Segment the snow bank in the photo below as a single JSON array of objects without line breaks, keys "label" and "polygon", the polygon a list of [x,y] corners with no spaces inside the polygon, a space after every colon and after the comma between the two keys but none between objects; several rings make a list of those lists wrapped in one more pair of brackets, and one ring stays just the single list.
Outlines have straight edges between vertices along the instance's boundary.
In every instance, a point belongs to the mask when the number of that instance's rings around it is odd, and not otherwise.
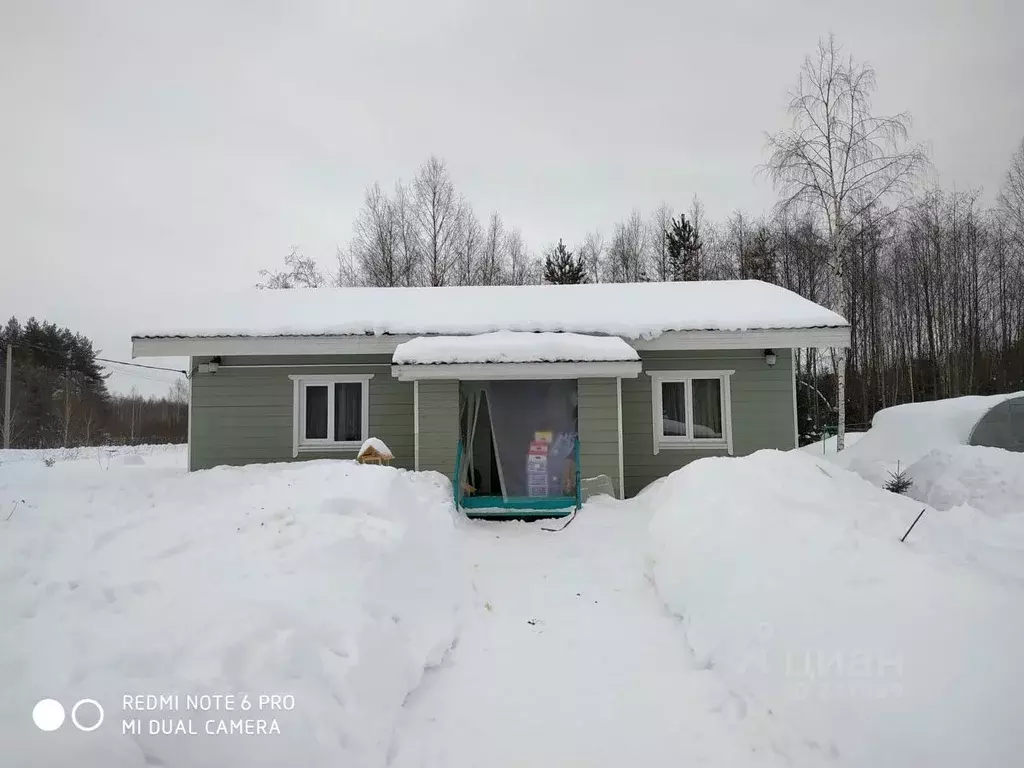
[{"label": "snow bank", "polygon": [[1024,393],[1010,393],[990,396],[971,396],[900,405],[881,410],[873,417],[871,429],[855,445],[837,455],[837,463],[854,471],[877,485],[883,484],[888,478],[889,471],[895,470],[898,462],[903,470],[934,449],[968,444],[971,433],[980,418],[998,403]]},{"label": "snow bank", "polygon": [[394,364],[509,363],[554,362],[602,362],[635,361],[640,360],[638,352],[622,339],[614,336],[591,336],[573,333],[546,333],[497,331],[475,336],[454,336],[420,337],[398,345],[393,357]]},{"label": "snow bank", "polygon": [[[929,509],[905,545],[898,540],[922,507],[919,502],[877,489],[855,475],[801,452],[763,451],[743,459],[707,458],[685,466],[633,502],[654,511],[649,534],[648,572],[669,609],[683,617],[688,639],[697,655],[727,680],[746,709],[766,710],[796,733],[794,738],[820,748],[821,758],[846,766],[947,766],[1016,764],[1024,746],[1017,715],[1024,670],[1024,581],[1007,577],[982,547],[968,553],[944,550],[957,536],[924,535],[947,527],[941,512]],[[1017,546],[1024,544],[1024,531],[1017,527]]]},{"label": "snow bank", "polygon": [[144,444],[119,446],[115,445],[41,449],[0,449],[0,465],[24,461],[53,463],[86,459],[105,463],[116,458],[120,461],[124,461],[125,457],[138,455],[145,457],[144,462],[154,459],[162,463],[184,461],[186,446],[182,444]]},{"label": "snow bank", "polygon": [[[125,466],[82,459],[49,466],[27,461],[0,467],[0,512],[23,498],[2,528],[5,557],[0,573],[0,677],[0,741],[19,766],[218,768],[225,766],[382,766],[403,701],[452,643],[466,583],[457,546],[449,483],[440,475],[338,461],[222,468],[186,475],[180,467]],[[94,698],[105,708],[105,722],[93,733],[78,732],[69,721],[55,734],[35,730],[29,715],[36,701],[49,697],[60,700],[68,711],[79,698]],[[184,711],[186,694],[266,695],[294,696],[292,711]],[[279,735],[205,735],[208,720],[277,719]],[[176,710],[141,712],[123,710],[124,694],[180,695]],[[149,719],[173,723],[189,719],[199,735],[149,735]],[[122,735],[122,720],[142,720],[142,735]]]},{"label": "snow bank", "polygon": [[187,313],[165,307],[166,316],[135,332],[134,337],[390,334],[403,335],[461,335],[487,333],[501,330],[594,333],[631,338],[653,338],[667,331],[842,327],[849,325],[841,316],[779,286],[753,280],[613,284],[439,287],[435,288],[331,288],[226,292],[192,304]]},{"label": "snow bank", "polygon": [[955,446],[933,450],[906,469],[914,484],[906,494],[939,510],[947,510],[964,504],[994,515],[1024,515],[1024,454],[983,446]]}]

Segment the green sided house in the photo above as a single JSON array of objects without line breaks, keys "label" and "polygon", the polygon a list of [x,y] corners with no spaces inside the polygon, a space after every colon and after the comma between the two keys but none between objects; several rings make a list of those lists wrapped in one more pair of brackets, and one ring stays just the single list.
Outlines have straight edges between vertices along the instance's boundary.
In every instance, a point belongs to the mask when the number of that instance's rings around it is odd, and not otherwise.
[{"label": "green sided house", "polygon": [[789,449],[797,446],[795,349],[849,346],[850,328],[844,318],[783,288],[756,280],[665,283],[417,288],[357,288],[245,291],[194,307],[180,319],[133,335],[133,357],[186,356],[190,361],[189,468],[323,458],[354,458],[365,439],[382,439],[394,455],[393,465],[416,470],[438,470],[453,479],[456,503],[477,515],[508,515],[530,510],[551,514],[573,509],[588,490],[630,497],[655,480],[702,456],[744,455],[765,448]]}]

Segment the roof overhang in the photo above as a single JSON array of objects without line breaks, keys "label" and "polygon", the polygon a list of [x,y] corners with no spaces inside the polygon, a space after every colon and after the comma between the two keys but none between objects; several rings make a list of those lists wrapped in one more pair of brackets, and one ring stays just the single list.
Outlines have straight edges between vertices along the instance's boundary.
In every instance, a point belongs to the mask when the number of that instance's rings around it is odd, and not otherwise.
[{"label": "roof overhang", "polygon": [[[364,335],[360,336],[232,336],[210,337],[132,337],[132,357],[146,357],[258,355],[333,355],[356,354],[393,354],[397,346],[416,337],[412,335]],[[636,350],[713,350],[738,349],[850,347],[850,327],[836,327],[743,330],[739,331],[668,331],[652,339],[626,339]]]},{"label": "roof overhang", "polygon": [[623,361],[619,362],[546,362],[512,363],[424,364],[391,365],[392,376],[401,381],[413,381],[447,379],[470,380],[528,380],[595,378],[636,378],[640,373],[642,364],[638,361]]}]

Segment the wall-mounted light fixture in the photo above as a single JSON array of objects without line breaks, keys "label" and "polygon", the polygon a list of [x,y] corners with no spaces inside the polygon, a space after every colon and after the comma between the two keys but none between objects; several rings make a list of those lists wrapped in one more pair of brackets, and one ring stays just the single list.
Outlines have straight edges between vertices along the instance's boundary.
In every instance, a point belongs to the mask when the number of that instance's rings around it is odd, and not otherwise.
[{"label": "wall-mounted light fixture", "polygon": [[773,367],[777,361],[777,356],[773,349],[766,349],[764,352],[764,357],[766,362],[769,367]]},{"label": "wall-mounted light fixture", "polygon": [[201,363],[198,367],[198,372],[203,373],[216,374],[221,362],[221,358],[218,356],[211,359],[210,363]]}]

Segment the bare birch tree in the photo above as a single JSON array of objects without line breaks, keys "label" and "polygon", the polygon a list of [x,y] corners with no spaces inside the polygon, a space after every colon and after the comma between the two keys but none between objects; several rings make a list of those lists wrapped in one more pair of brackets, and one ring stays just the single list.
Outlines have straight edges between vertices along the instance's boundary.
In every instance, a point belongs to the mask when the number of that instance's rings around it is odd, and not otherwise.
[{"label": "bare birch tree", "polygon": [[1017,240],[1019,245],[1024,246],[1024,140],[1023,140],[1011,159],[1010,166],[1005,175],[1003,184],[998,196],[999,213],[1004,219],[1009,230]]},{"label": "bare birch tree", "polygon": [[328,282],[314,259],[303,256],[297,247],[293,247],[284,260],[286,269],[281,271],[262,270],[258,273],[262,279],[256,288],[269,289],[315,288],[324,286]]},{"label": "bare birch tree", "polygon": [[595,230],[586,235],[582,243],[578,246],[577,251],[587,271],[588,282],[595,283],[600,281],[603,262],[606,248],[604,240],[599,231]]},{"label": "bare birch tree", "polygon": [[652,256],[654,279],[660,281],[673,280],[673,266],[669,256],[669,252],[666,235],[670,228],[674,214],[672,208],[663,202],[654,212],[649,226],[650,230],[649,237]]},{"label": "bare birch tree", "polygon": [[534,264],[532,264],[527,247],[520,230],[516,228],[507,234],[505,241],[505,250],[508,255],[509,264],[508,281],[510,285],[525,285],[539,282],[537,271]]},{"label": "bare birch tree", "polygon": [[[909,143],[910,116],[906,113],[880,117],[873,112],[872,99],[877,86],[874,68],[844,56],[833,35],[819,42],[816,56],[806,58],[788,107],[793,126],[768,137],[769,159],[764,169],[783,195],[782,208],[805,207],[816,212],[823,220],[829,241],[836,278],[840,285],[840,312],[847,314],[844,270],[849,232],[867,211],[880,204],[904,197],[911,191],[913,182],[928,163],[924,145]],[[845,401],[845,348],[837,356],[837,399],[840,404]],[[845,425],[841,406],[837,450],[843,450]]]},{"label": "bare birch tree", "polygon": [[485,242],[485,234],[475,214],[469,206],[464,203],[455,245],[456,259],[454,282],[459,285],[476,285],[481,284],[481,265]]},{"label": "bare birch tree", "polygon": [[639,210],[634,210],[628,219],[615,225],[613,235],[607,251],[605,271],[606,280],[610,282],[640,282],[649,280],[650,241],[649,230]]},{"label": "bare birch tree", "polygon": [[443,286],[450,282],[457,258],[457,243],[463,208],[462,202],[457,195],[444,161],[432,156],[420,169],[412,184],[413,198],[413,213],[418,226],[419,240],[423,250],[424,283],[429,286]]},{"label": "bare birch tree", "polygon": [[360,277],[360,284],[379,287],[390,287],[408,284],[408,273],[411,267],[406,258],[402,243],[401,225],[392,202],[376,183],[365,192],[364,204],[354,223],[354,234],[350,250]]}]

